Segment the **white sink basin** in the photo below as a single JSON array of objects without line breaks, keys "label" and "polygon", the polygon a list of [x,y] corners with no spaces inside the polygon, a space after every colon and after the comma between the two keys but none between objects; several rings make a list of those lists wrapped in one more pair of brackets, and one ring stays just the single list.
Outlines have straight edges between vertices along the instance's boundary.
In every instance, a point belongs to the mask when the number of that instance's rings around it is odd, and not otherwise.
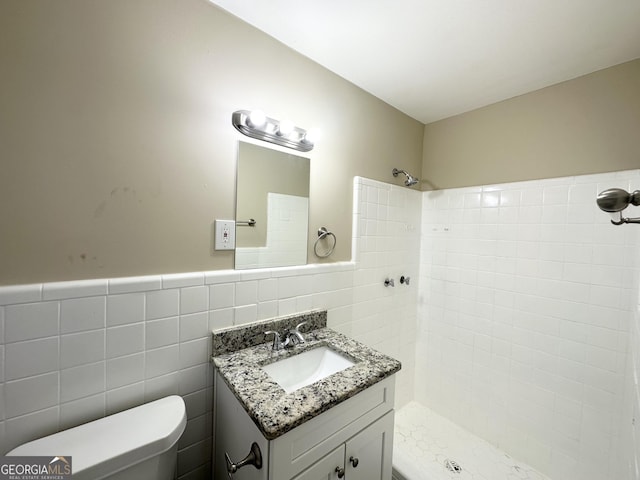
[{"label": "white sink basin", "polygon": [[333,374],[355,365],[355,362],[331,349],[326,346],[321,346],[273,363],[262,366],[263,370],[288,393],[294,392],[300,388],[311,384]]}]

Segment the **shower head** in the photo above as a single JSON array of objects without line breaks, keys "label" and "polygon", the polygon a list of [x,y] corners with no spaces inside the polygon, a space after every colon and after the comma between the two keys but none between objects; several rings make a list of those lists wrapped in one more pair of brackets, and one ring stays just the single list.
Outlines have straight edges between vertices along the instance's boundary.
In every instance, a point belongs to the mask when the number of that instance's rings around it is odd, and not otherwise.
[{"label": "shower head", "polygon": [[397,177],[399,173],[405,174],[406,178],[405,183],[404,181],[405,186],[410,187],[418,183],[419,179],[416,178],[409,174],[408,172],[394,168],[392,171],[393,177]]},{"label": "shower head", "polygon": [[600,193],[597,197],[597,203],[600,209],[606,212],[613,213],[622,211],[630,204],[637,206],[640,205],[640,190],[637,190],[630,194],[625,190],[617,188],[611,188]]}]

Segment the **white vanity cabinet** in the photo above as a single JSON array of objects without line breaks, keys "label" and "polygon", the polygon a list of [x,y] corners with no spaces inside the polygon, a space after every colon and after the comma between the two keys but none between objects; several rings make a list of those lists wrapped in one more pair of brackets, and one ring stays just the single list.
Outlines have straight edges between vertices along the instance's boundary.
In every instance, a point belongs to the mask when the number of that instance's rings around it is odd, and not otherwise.
[{"label": "white vanity cabinet", "polygon": [[262,452],[263,464],[260,470],[250,465],[241,468],[231,477],[235,480],[322,480],[391,480],[394,412],[393,413],[395,375],[390,376],[326,411],[272,440],[266,439],[216,371],[215,385],[214,426],[214,478],[219,480],[229,478],[225,461],[225,452],[229,453],[231,460],[237,462],[246,456],[253,442],[258,444]]},{"label": "white vanity cabinet", "polygon": [[294,478],[294,480],[325,480],[339,478],[347,480],[389,480],[391,476],[392,460],[391,449],[394,424],[393,410],[349,440],[343,445],[330,453]]}]

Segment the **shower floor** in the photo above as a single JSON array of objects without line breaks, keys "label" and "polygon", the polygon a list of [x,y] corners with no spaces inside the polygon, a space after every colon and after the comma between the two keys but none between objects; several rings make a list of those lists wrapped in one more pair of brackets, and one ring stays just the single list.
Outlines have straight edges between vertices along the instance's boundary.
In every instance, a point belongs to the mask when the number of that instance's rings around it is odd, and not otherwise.
[{"label": "shower floor", "polygon": [[551,480],[524,463],[516,461],[502,451],[417,402],[411,402],[396,412],[393,456],[394,480]]}]

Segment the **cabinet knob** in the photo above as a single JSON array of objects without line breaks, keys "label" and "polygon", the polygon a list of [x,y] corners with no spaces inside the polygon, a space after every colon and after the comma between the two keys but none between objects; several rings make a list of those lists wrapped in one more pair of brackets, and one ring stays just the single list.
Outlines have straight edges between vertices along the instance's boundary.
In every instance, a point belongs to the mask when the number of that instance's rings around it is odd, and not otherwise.
[{"label": "cabinet knob", "polygon": [[337,468],[336,466],[335,472],[337,473],[337,477],[339,478],[343,478],[345,474],[345,469],[339,466]]},{"label": "cabinet knob", "polygon": [[357,468],[357,467],[359,463],[359,459],[356,457],[351,456],[349,459],[350,462],[353,468]]},{"label": "cabinet knob", "polygon": [[232,462],[228,454],[225,451],[225,457],[229,479],[232,479],[234,474],[241,468],[247,465],[253,465],[257,469],[262,469],[262,456],[261,451],[257,443],[253,441],[249,454],[242,460],[237,463]]}]

